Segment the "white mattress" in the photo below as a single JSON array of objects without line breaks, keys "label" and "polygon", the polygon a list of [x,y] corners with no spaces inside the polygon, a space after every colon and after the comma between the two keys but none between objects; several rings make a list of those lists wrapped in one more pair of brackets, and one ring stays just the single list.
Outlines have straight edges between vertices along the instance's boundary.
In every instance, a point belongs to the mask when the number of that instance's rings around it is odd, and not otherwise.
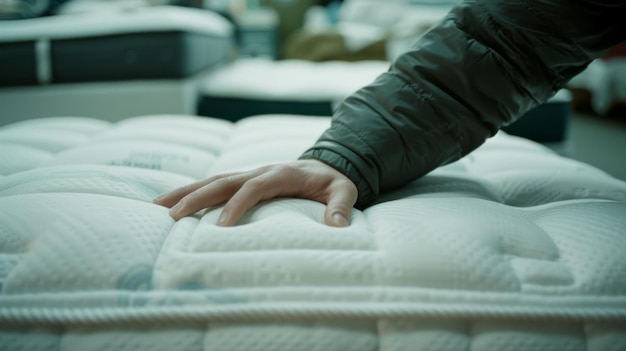
[{"label": "white mattress", "polygon": [[5,54],[0,56],[0,68],[11,67],[0,72],[0,95],[14,92],[13,87],[60,85],[72,83],[148,80],[175,80],[190,77],[200,72],[215,68],[232,60],[234,28],[230,22],[215,12],[177,6],[140,6],[133,8],[120,8],[116,11],[90,11],[13,21],[0,21],[0,50]]},{"label": "white mattress", "polygon": [[351,62],[341,61],[315,62],[303,60],[288,60],[274,61],[266,59],[253,58],[239,59],[212,72],[207,76],[200,88],[200,94],[219,97],[249,98],[263,100],[296,101],[321,101],[340,102],[360,88],[371,83],[381,74],[389,69],[389,62],[372,60]]},{"label": "white mattress", "polygon": [[33,40],[52,40],[121,34],[176,30],[183,30],[195,33],[227,37],[232,34],[232,26],[217,14],[211,12],[175,6],[142,6],[127,9],[121,8],[117,11],[102,11],[44,17],[17,21],[10,21],[0,22],[0,42],[13,42]]},{"label": "white mattress", "polygon": [[185,116],[143,116],[115,123],[83,118],[52,118],[27,121],[0,128],[0,327],[0,350],[361,350],[626,350],[626,184],[592,167],[554,154],[539,144],[500,133],[470,155],[386,196],[365,211],[354,210],[350,228],[332,228],[324,225],[322,204],[300,199],[281,199],[258,205],[235,228],[216,227],[219,208],[174,222],[165,208],[152,204],[152,198],[173,188],[218,172],[241,170],[296,158],[328,125],[329,119],[291,116],[259,116],[232,123],[214,119]]}]

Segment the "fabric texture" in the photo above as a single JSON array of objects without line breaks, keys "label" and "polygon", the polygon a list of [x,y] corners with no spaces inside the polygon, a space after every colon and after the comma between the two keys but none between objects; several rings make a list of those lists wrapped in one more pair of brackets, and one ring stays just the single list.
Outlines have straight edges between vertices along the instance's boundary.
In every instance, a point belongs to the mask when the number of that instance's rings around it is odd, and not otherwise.
[{"label": "fabric texture", "polygon": [[590,166],[561,156],[534,142],[499,133],[469,155],[382,197],[365,211],[354,209],[350,227],[336,228],[323,225],[324,205],[304,199],[278,199],[256,205],[236,227],[218,227],[219,206],[174,222],[165,208],[151,203],[157,195],[214,174],[243,170],[297,158],[330,124],[329,118],[275,115],[253,117],[234,123],[216,119],[173,115],[135,117],[116,123],[84,118],[48,118],[25,121],[0,128],[0,347],[4,350],[242,350],[322,350],[395,351],[404,349],[538,351],[553,350],[590,351],[624,350],[626,346],[626,184]]},{"label": "fabric texture", "polygon": [[314,158],[326,163],[350,177],[359,189],[358,207],[363,208],[374,202],[381,193],[397,188],[441,166],[459,159],[479,146],[502,126],[513,122],[527,111],[548,99],[594,59],[603,55],[611,47],[626,39],[625,17],[626,6],[623,2],[597,1],[496,1],[466,1],[451,10],[446,18],[426,32],[409,51],[398,57],[388,72],[347,99],[337,110],[332,125],[301,158]]}]

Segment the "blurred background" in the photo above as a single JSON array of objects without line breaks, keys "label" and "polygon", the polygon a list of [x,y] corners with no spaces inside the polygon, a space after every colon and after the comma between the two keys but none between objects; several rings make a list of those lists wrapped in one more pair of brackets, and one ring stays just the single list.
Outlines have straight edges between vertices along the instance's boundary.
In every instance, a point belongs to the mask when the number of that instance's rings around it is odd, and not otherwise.
[{"label": "blurred background", "polygon": [[[98,118],[113,122],[132,116],[152,114],[188,114],[221,118],[233,121],[255,114],[282,113],[329,116],[340,101],[387,69],[389,63],[431,26],[442,18],[457,1],[443,0],[74,0],[0,0],[0,126],[39,117],[74,116]],[[618,178],[626,180],[626,163],[620,157],[626,147],[626,45],[621,45],[593,63],[556,96],[503,130],[542,143],[559,153],[595,165]]]}]

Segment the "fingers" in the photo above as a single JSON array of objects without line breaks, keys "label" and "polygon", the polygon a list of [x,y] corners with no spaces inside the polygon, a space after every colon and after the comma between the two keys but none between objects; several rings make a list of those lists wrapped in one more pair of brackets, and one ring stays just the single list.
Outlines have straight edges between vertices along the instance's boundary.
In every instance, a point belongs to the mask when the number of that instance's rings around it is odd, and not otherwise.
[{"label": "fingers", "polygon": [[209,181],[200,182],[174,191],[169,200],[179,199],[171,208],[169,214],[176,220],[195,213],[200,210],[219,205],[225,202],[236,193],[243,183],[247,180],[249,176],[245,174],[225,176],[213,178]]},{"label": "fingers", "polygon": [[223,226],[232,226],[236,224],[246,212],[260,202],[266,200],[288,194],[287,190],[284,186],[284,180],[270,173],[258,176],[252,179],[247,180],[235,194],[226,203],[218,220],[218,225]]},{"label": "fingers", "polygon": [[160,195],[153,200],[153,203],[161,205],[170,208],[180,201],[183,197],[192,192],[205,185],[207,182],[205,179],[205,181],[193,183],[179,188],[167,193]]},{"label": "fingers", "polygon": [[229,177],[234,175],[230,173],[212,177],[207,179],[192,183],[182,187],[176,189],[170,192],[160,195],[153,200],[154,203],[167,207],[171,207],[177,204],[182,198],[206,185],[211,183],[219,179]]},{"label": "fingers", "polygon": [[351,180],[333,168],[321,162],[313,160],[300,160],[292,163],[262,167],[248,172],[224,174],[182,187],[156,198],[153,202],[170,208],[170,215],[176,220],[195,213],[203,209],[225,204],[217,224],[223,226],[231,226],[236,224],[244,214],[261,201],[281,197],[289,197],[309,199],[327,204],[324,216],[325,224],[340,227],[348,226],[352,207],[356,202],[358,193],[356,187]]}]

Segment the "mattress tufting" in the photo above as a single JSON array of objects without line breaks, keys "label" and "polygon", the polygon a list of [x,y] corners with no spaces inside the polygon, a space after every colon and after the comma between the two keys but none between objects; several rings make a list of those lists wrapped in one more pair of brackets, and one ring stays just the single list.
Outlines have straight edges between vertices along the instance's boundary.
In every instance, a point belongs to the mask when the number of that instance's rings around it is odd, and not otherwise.
[{"label": "mattress tufting", "polygon": [[350,227],[334,229],[323,224],[324,205],[303,199],[278,199],[255,206],[235,228],[216,227],[219,207],[173,222],[166,209],[151,203],[156,195],[219,172],[242,170],[297,158],[329,124],[328,118],[285,115],[254,116],[235,122],[191,116],[139,116],[115,123],[76,116],[28,120],[0,128],[0,350],[369,350],[626,350],[626,184],[586,164],[559,156],[539,144],[500,132],[472,154],[385,196],[364,211],[354,210]]}]

